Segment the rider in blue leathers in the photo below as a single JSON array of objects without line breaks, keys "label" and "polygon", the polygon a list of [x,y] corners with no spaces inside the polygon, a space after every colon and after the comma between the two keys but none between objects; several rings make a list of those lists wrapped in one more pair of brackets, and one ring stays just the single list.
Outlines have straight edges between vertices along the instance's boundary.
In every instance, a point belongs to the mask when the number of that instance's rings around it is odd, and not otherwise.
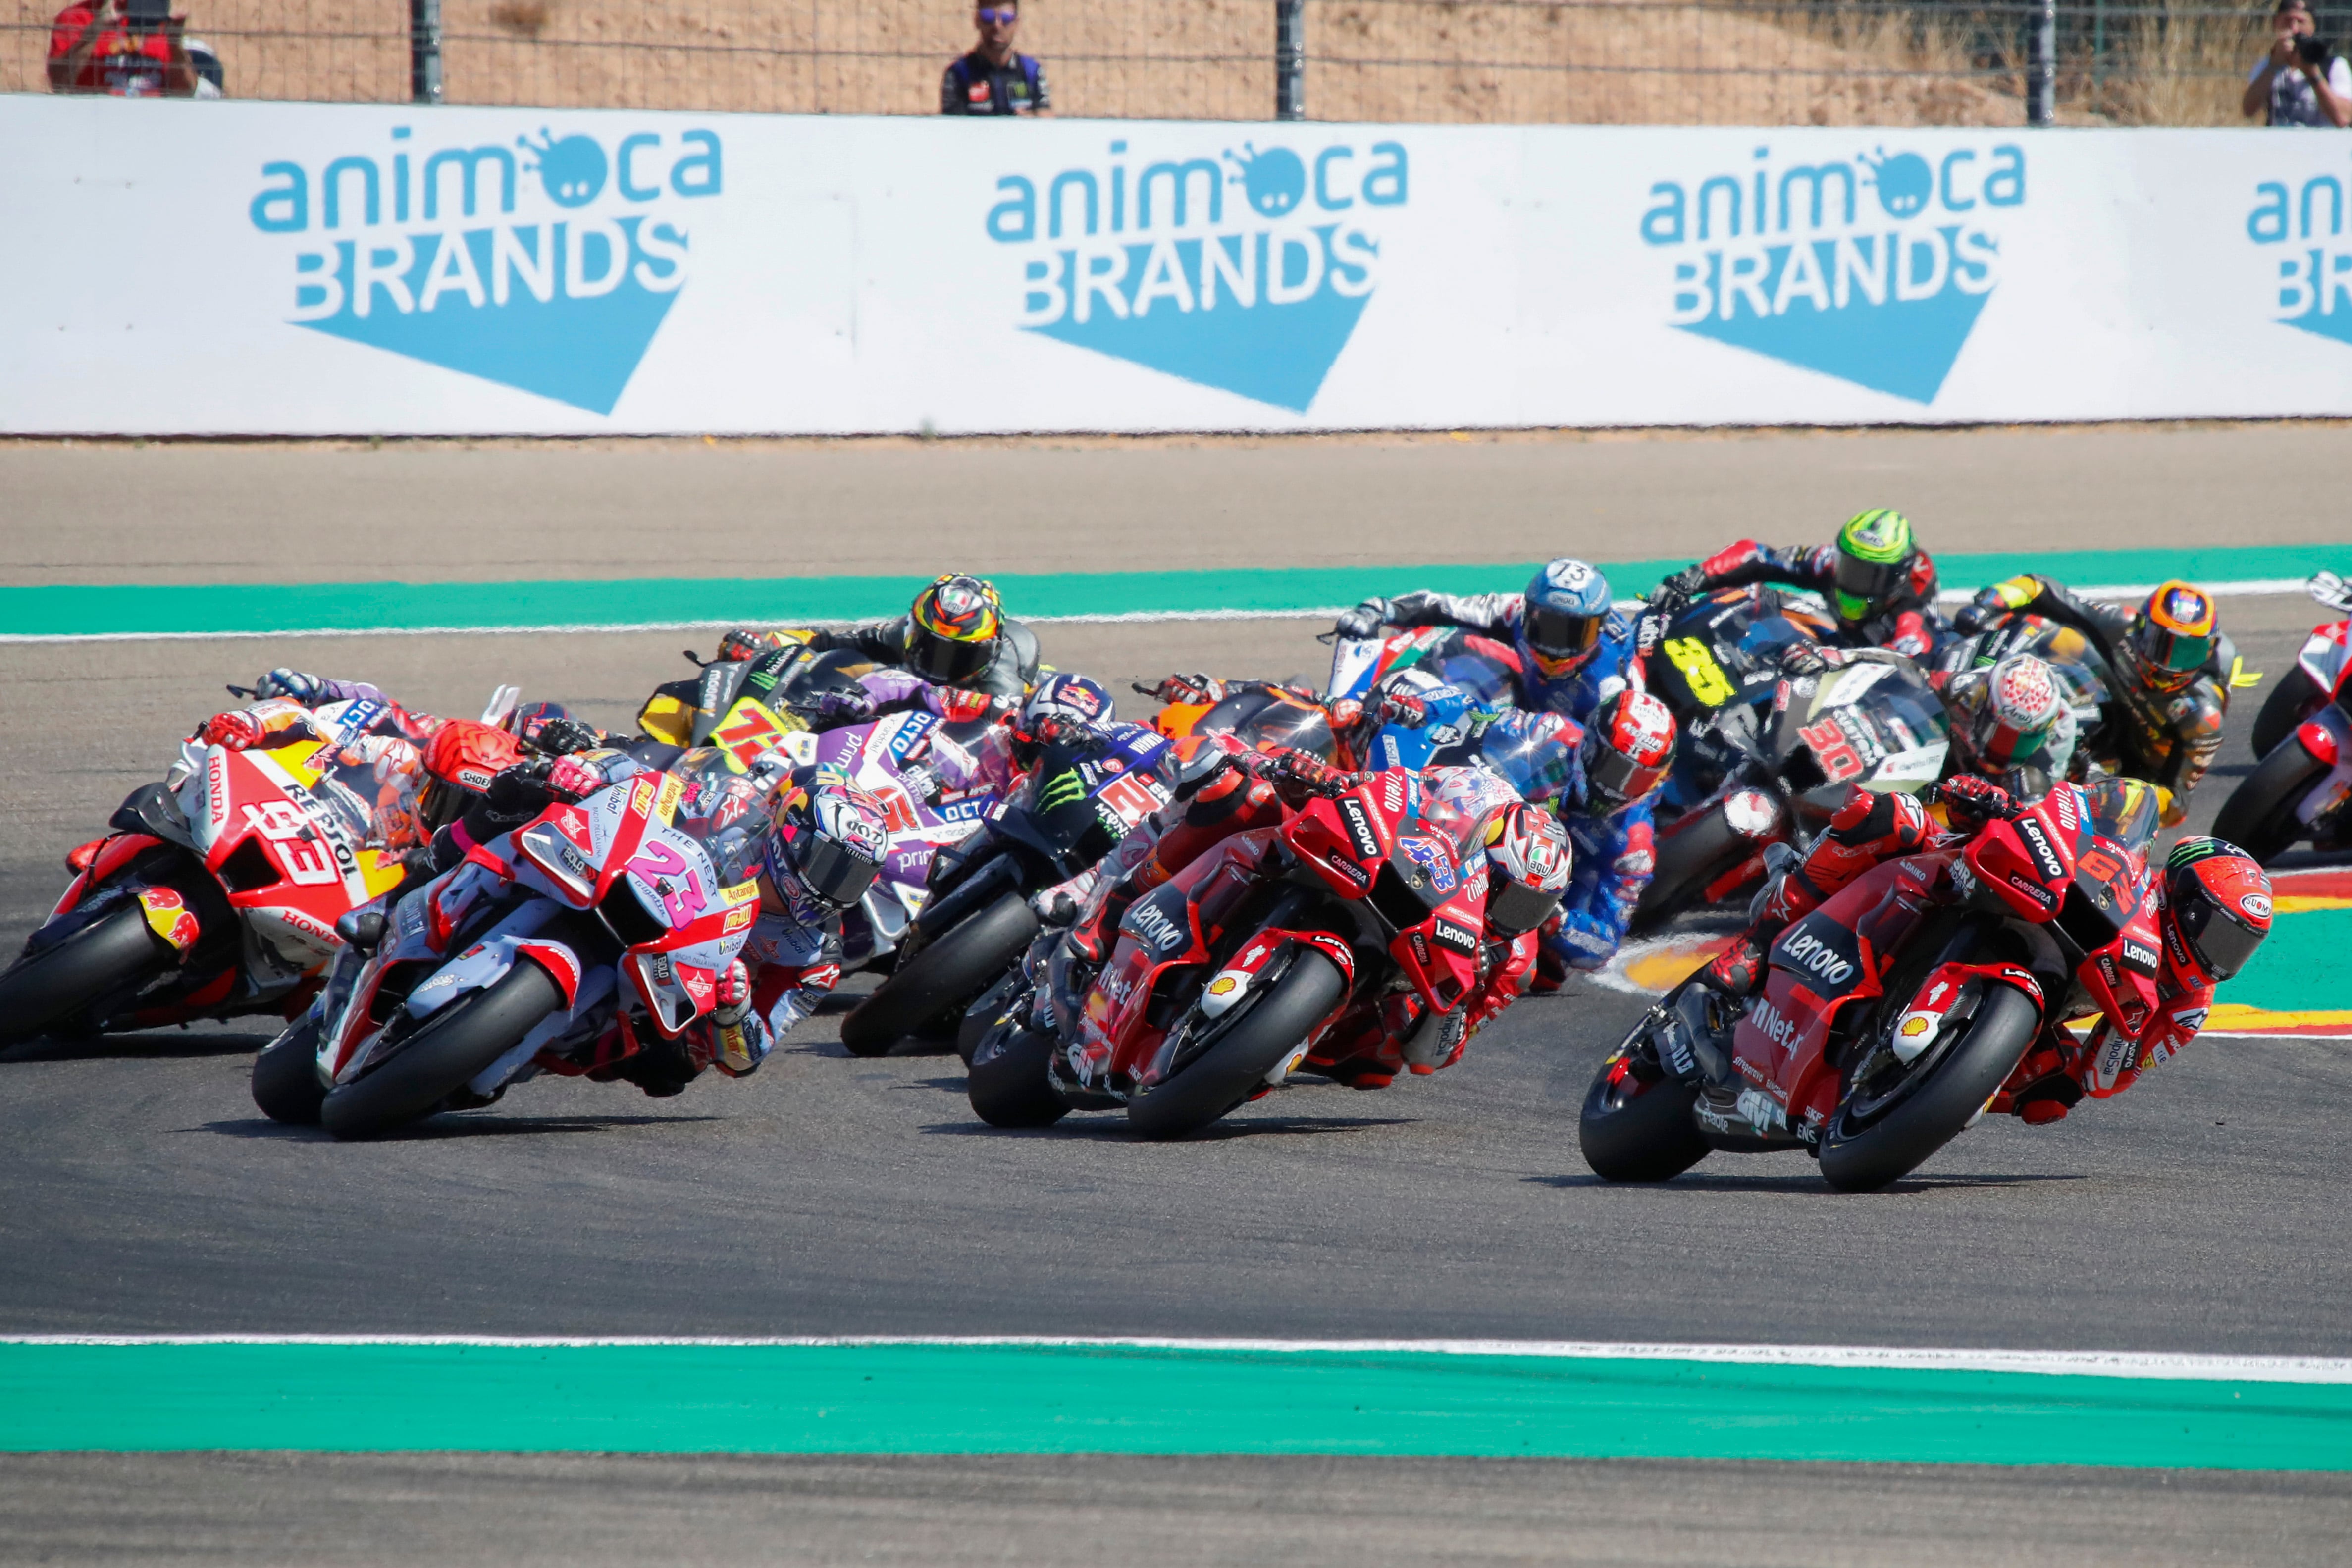
[{"label": "rider in blue leathers", "polygon": [[1561,557],[1538,573],[1522,594],[1458,595],[1420,590],[1391,598],[1370,598],[1338,617],[1334,630],[1344,638],[1377,636],[1381,626],[1456,626],[1508,642],[1518,655],[1518,706],[1586,722],[1608,698],[1626,687],[1643,688],[1634,618],[1612,610],[1609,584],[1601,572],[1581,561]]}]

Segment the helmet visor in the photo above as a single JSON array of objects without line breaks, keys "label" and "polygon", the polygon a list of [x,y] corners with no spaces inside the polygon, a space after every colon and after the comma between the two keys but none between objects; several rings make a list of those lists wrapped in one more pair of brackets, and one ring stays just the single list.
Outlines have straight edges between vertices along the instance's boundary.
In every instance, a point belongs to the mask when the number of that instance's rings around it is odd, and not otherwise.
[{"label": "helmet visor", "polygon": [[1554,662],[1579,662],[1590,655],[1600,640],[1605,616],[1581,613],[1551,606],[1529,604],[1524,613],[1525,634],[1530,648],[1542,659]]},{"label": "helmet visor", "polygon": [[1559,906],[1558,896],[1496,874],[1487,904],[1486,921],[1489,930],[1506,938],[1513,938],[1541,926]]},{"label": "helmet visor", "polygon": [[1672,761],[1647,767],[1609,746],[1595,746],[1586,769],[1589,790],[1596,797],[1618,805],[1643,798],[1659,786]]},{"label": "helmet visor", "polygon": [[1863,619],[1885,607],[1906,583],[1910,569],[1908,561],[1873,563],[1842,550],[1838,553],[1835,574],[1837,608],[1841,618],[1851,621]]},{"label": "helmet visor", "polygon": [[1972,748],[1982,769],[1989,771],[2005,770],[2037,763],[2045,758],[2053,724],[2021,729],[2009,725],[1989,706],[1976,717],[1971,732]]},{"label": "helmet visor", "polygon": [[908,638],[908,663],[911,671],[939,685],[960,685],[982,672],[988,667],[994,651],[993,641],[966,642],[942,637],[918,627]]},{"label": "helmet visor", "polygon": [[2212,652],[2212,636],[2175,631],[2145,618],[2133,634],[2133,644],[2150,674],[2168,685],[2182,685],[2206,664]]},{"label": "helmet visor", "polygon": [[2184,900],[2173,912],[2181,938],[2210,980],[2217,984],[2233,977],[2252,957],[2266,932],[2255,930],[2207,896]]},{"label": "helmet visor", "polygon": [[864,858],[839,842],[804,830],[796,835],[789,855],[794,872],[811,893],[825,901],[844,907],[857,902],[876,880],[881,867],[877,862]]}]

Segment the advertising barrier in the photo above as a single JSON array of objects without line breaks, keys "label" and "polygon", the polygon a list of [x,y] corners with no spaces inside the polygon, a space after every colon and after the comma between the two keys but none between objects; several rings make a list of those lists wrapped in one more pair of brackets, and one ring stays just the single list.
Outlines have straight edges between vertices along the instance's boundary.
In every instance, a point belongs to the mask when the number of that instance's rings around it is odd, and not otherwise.
[{"label": "advertising barrier", "polygon": [[0,99],[0,193],[14,232],[0,255],[0,431],[31,434],[576,434],[1255,430],[1546,426],[1932,423],[2352,414],[2352,161],[2339,138],[2228,131],[1773,130],[923,120],[12,98]]}]

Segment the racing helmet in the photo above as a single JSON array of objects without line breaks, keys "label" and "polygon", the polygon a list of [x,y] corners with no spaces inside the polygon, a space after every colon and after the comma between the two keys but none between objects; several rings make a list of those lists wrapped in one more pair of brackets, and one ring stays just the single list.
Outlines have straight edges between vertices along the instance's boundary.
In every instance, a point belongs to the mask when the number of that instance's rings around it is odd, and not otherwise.
[{"label": "racing helmet", "polygon": [[905,646],[908,668],[927,679],[941,685],[961,686],[985,671],[992,660],[1003,623],[997,592],[988,582],[963,574],[942,574],[918,595],[909,611]]},{"label": "racing helmet", "polygon": [[2063,769],[2060,751],[2071,752],[2074,717],[2056,672],[2038,656],[2017,652],[1976,677],[1983,681],[1982,699],[1958,735],[1964,758],[1971,771],[1993,777],[2021,768],[2037,768],[2053,776]]},{"label": "racing helmet", "polygon": [[879,801],[835,770],[822,768],[809,784],[779,791],[771,808],[777,829],[766,838],[763,868],[781,896],[793,904],[810,900],[836,909],[857,903],[878,876],[888,847],[887,815]]},{"label": "racing helmet", "polygon": [[1064,721],[1088,724],[1109,722],[1115,719],[1115,700],[1103,685],[1081,674],[1055,673],[1045,678],[1029,693],[1021,711],[1023,728],[1033,731],[1040,719],[1048,715]]},{"label": "racing helmet", "polygon": [[2165,962],[2189,984],[2216,984],[2238,973],[2270,931],[2273,916],[2272,883],[2259,864],[2238,847],[2212,837],[2183,838],[2169,853],[2164,872],[2162,931]]},{"label": "racing helmet", "polygon": [[526,760],[521,742],[506,730],[475,721],[454,719],[444,723],[426,744],[423,759],[426,778],[417,798],[416,817],[421,833],[428,837],[457,820],[473,802],[487,794],[495,776]]},{"label": "racing helmet", "polygon": [[1646,692],[1626,689],[1612,694],[1597,710],[1580,742],[1580,757],[1586,782],[1586,810],[1592,816],[1605,816],[1646,797],[1663,783],[1676,747],[1676,724],[1672,713],[1661,700]]},{"label": "racing helmet", "polygon": [[1611,592],[1603,574],[1582,561],[1561,557],[1549,563],[1529,582],[1524,595],[1519,652],[1533,665],[1533,673],[1547,680],[1559,680],[1572,675],[1593,658],[1611,612]]},{"label": "racing helmet", "polygon": [[1903,514],[1887,508],[1858,512],[1842,526],[1835,542],[1833,605],[1840,620],[1849,625],[1861,623],[1884,611],[1909,588],[1916,554],[1908,521]]},{"label": "racing helmet", "polygon": [[1486,846],[1490,873],[1486,921],[1489,931],[1509,939],[1538,928],[1554,913],[1570,881],[1572,860],[1570,845],[1562,825],[1549,813],[1523,802],[1515,802],[1497,813],[1486,828]]},{"label": "racing helmet", "polygon": [[2218,629],[2218,610],[2211,595],[2185,582],[2174,580],[2160,584],[2133,616],[2124,638],[2123,656],[2138,679],[2149,689],[2174,693],[2186,688],[2210,657]]}]

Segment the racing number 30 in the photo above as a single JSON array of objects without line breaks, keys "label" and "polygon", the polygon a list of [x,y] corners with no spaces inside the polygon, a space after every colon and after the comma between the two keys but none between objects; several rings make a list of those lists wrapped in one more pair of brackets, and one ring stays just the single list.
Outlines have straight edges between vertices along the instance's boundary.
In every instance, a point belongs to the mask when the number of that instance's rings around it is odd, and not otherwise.
[{"label": "racing number 30", "polygon": [[1828,783],[1836,784],[1858,776],[1867,770],[1865,763],[1832,716],[1799,731],[1799,734],[1811,751]]}]

